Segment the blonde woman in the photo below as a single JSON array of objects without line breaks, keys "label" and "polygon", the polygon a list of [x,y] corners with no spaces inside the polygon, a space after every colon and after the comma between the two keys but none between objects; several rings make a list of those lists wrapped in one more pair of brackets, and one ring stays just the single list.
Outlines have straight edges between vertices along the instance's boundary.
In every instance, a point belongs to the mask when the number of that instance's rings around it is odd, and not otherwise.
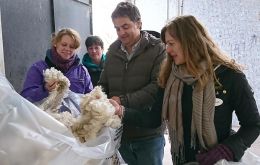
[{"label": "blonde woman", "polygon": [[[191,162],[197,162],[201,165],[212,165],[219,160],[224,159],[231,161],[239,161],[243,155],[245,150],[252,144],[259,135],[259,130],[260,120],[258,111],[251,87],[249,85],[245,76],[242,72],[239,65],[232,60],[222,52],[208,34],[205,29],[194,16],[180,16],[168,23],[161,31],[161,38],[166,46],[167,58],[162,65],[159,77],[159,84],[165,89],[163,103],[163,111],[162,116],[168,128],[170,139],[173,164],[183,164]],[[240,125],[240,129],[236,132],[232,131],[232,114],[234,110],[238,118]]]},{"label": "blonde woman", "polygon": [[24,83],[23,88],[21,95],[27,99],[32,102],[36,102],[40,101],[48,96],[50,91],[54,89],[56,85],[56,82],[50,82],[48,83],[44,82],[43,71],[49,68],[53,67],[62,72],[70,81],[70,90],[76,93],[84,94],[90,92],[93,88],[91,81],[90,76],[86,68],[80,63],[80,59],[76,53],[77,50],[80,46],[80,37],[77,31],[70,28],[65,28],[60,30],[57,34],[53,36],[52,41],[52,45],[51,49],[47,50],[46,55],[44,60],[41,60],[33,64],[29,69]]}]

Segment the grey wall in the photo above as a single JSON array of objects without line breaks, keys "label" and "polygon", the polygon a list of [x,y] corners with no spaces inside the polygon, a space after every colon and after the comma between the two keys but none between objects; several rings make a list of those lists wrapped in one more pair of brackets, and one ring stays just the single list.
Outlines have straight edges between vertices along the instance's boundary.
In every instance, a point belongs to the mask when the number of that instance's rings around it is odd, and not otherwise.
[{"label": "grey wall", "polygon": [[54,13],[55,27],[55,31],[57,31],[62,28],[65,27],[70,27],[76,30],[80,33],[81,39],[81,46],[78,53],[81,58],[86,51],[86,49],[84,43],[88,35],[92,34],[92,25],[91,27],[92,22],[91,7],[90,2],[86,0],[58,0],[54,0]]},{"label": "grey wall", "polygon": [[43,58],[46,50],[49,46],[50,35],[52,31],[51,20],[51,1],[49,0],[11,0],[0,0],[1,11],[2,17],[2,22],[3,44],[4,52],[5,68],[6,76],[11,83],[17,91],[20,91],[23,81],[23,79],[28,68],[35,61]]},{"label": "grey wall", "polygon": [[231,1],[221,0],[222,1],[216,0],[207,1],[201,0],[193,0],[185,1],[183,0],[183,14],[191,14],[197,17],[207,28],[209,32],[214,39],[224,51],[238,62],[246,67],[244,71],[248,79],[248,80],[254,91],[257,104],[260,112],[260,46],[260,0],[252,0],[248,1],[244,0],[229,0]]},{"label": "grey wall", "polygon": [[0,74],[5,74],[4,60],[3,47],[2,32],[1,17],[1,9],[0,11]]},{"label": "grey wall", "polygon": [[51,34],[62,27],[72,27],[79,31],[80,34],[83,39],[92,32],[91,11],[91,1],[87,0],[0,0],[1,13],[2,19],[3,47],[4,52],[5,72],[7,78],[18,92],[21,91],[24,79],[28,68],[35,62],[45,58],[45,52],[50,46]]}]

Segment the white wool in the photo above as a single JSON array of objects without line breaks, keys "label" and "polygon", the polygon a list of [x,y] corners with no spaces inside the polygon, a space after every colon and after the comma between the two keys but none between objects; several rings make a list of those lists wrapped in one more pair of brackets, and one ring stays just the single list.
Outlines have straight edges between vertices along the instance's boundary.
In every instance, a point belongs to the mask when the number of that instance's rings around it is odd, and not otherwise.
[{"label": "white wool", "polygon": [[47,69],[43,72],[43,74],[45,82],[56,81],[57,83],[57,85],[54,90],[49,93],[49,95],[40,106],[41,110],[42,109],[69,128],[72,124],[75,119],[73,117],[71,113],[67,112],[58,113],[58,111],[64,98],[65,98],[68,93],[69,89],[70,83],[67,77],[66,77],[59,71],[52,67],[53,68]]},{"label": "white wool", "polygon": [[116,115],[114,115],[115,111],[115,107],[111,104],[107,98],[106,94],[102,92],[102,90],[100,86],[96,86],[90,93],[83,96],[80,106],[81,106],[81,116],[75,121],[71,127],[72,133],[82,142],[95,138],[101,129],[106,126],[114,128],[119,128],[121,125],[121,119]]},{"label": "white wool", "polygon": [[75,120],[75,119],[71,114],[70,112],[64,111],[66,112],[56,113],[48,113],[55,118],[57,120],[61,122],[68,128],[70,128]]},{"label": "white wool", "polygon": [[56,87],[49,95],[40,106],[41,110],[42,109],[61,122],[66,126],[70,128],[75,137],[79,139],[82,142],[92,139],[96,138],[100,130],[105,127],[119,128],[121,125],[121,120],[115,113],[115,108],[109,101],[106,94],[102,90],[100,86],[95,87],[90,93],[84,95],[81,100],[80,106],[81,114],[77,119],[72,116],[71,113],[67,112],[57,113],[63,100],[66,96],[69,90],[70,83],[68,79],[59,71],[54,68],[50,68],[45,70],[43,74],[44,76],[44,80],[47,82],[53,81],[53,80],[58,82]]},{"label": "white wool", "polygon": [[50,93],[49,95],[40,106],[41,109],[48,112],[58,112],[59,109],[64,96],[65,98],[69,90],[70,82],[67,77],[64,76],[62,72],[59,71],[52,67],[50,69],[46,69],[43,73],[44,78],[45,82],[56,81],[57,83],[57,84],[54,90],[48,93]]}]

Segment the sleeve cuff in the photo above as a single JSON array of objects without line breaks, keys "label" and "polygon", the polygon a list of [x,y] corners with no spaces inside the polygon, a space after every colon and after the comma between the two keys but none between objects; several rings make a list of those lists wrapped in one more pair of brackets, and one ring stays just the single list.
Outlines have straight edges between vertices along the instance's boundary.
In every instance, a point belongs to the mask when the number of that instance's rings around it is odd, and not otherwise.
[{"label": "sleeve cuff", "polygon": [[125,106],[123,107],[128,107],[128,101],[126,95],[120,95],[119,97],[120,99],[121,105]]}]

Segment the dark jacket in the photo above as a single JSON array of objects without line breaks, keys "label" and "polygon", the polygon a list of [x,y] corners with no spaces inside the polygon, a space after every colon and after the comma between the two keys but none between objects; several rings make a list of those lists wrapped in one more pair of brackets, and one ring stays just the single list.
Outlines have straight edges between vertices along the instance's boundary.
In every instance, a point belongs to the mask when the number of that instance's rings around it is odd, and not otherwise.
[{"label": "dark jacket", "polygon": [[[105,63],[104,70],[102,71],[99,83],[102,86],[109,97],[115,96],[119,96],[121,100],[122,105],[126,107],[126,113],[135,113],[136,116],[143,115],[140,111],[150,111],[152,106],[156,99],[158,90],[157,79],[158,74],[160,65],[165,56],[165,49],[163,45],[160,40],[151,35],[146,32],[142,32],[142,37],[139,46],[131,59],[128,62],[125,52],[121,50],[121,41],[118,40],[113,43],[108,50],[107,54],[107,58]],[[146,137],[148,136],[152,136],[159,131],[155,129],[149,129],[132,125],[128,124],[129,120],[125,120],[123,135],[122,139],[126,138],[129,139]],[[142,120],[152,120],[148,116],[144,116]]]},{"label": "dark jacket", "polygon": [[128,108],[126,108],[126,111],[123,119],[123,123],[127,123],[130,126],[140,127],[143,128],[152,129],[160,127],[162,123],[161,116],[162,111],[162,107],[164,91],[162,88],[159,88],[155,101],[151,108],[148,110],[142,110],[142,111],[134,109]]},{"label": "dark jacket", "polygon": [[[215,116],[214,120],[218,138],[219,143],[223,143],[231,149],[234,155],[236,161],[240,160],[243,155],[245,150],[250,147],[259,135],[260,127],[260,119],[258,109],[254,98],[252,89],[248,83],[246,76],[242,73],[238,73],[223,66],[216,70],[217,77],[222,85],[223,86],[216,90],[216,97],[223,100],[223,104],[216,107],[215,112]],[[240,126],[239,130],[234,134],[232,135],[231,125],[232,123],[232,113],[235,112],[239,122]]]},{"label": "dark jacket", "polygon": [[[220,66],[216,71],[216,76],[221,85],[215,85],[216,99],[221,99],[223,103],[215,106],[215,112],[214,121],[217,134],[218,142],[223,144],[227,146],[232,152],[234,156],[235,161],[240,160],[243,155],[245,150],[250,147],[259,135],[260,123],[260,119],[259,114],[253,94],[252,90],[248,83],[247,79],[243,73],[239,73],[231,69],[224,66]],[[195,155],[198,150],[193,150],[189,148],[190,138],[190,127],[192,103],[191,99],[192,87],[185,84],[184,87],[182,100],[183,114],[184,141],[184,143],[189,145],[185,147],[185,155],[190,154],[190,157],[185,157],[185,159],[195,160]],[[239,131],[235,132],[231,129],[232,125],[232,116],[233,112],[235,112],[240,124]]]}]

